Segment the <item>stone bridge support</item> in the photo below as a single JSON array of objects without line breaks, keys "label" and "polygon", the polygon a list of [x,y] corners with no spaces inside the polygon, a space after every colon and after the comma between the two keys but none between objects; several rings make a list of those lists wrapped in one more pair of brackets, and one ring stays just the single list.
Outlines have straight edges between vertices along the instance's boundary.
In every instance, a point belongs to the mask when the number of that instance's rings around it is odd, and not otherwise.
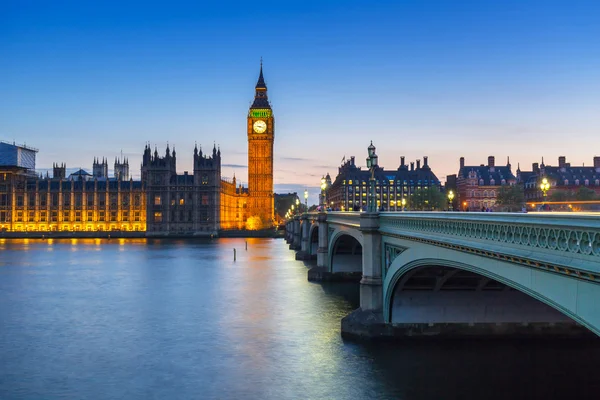
[{"label": "stone bridge support", "polygon": [[309,235],[311,222],[307,214],[303,214],[301,217],[301,234],[300,243],[301,241],[300,251],[296,253],[296,260],[309,260],[311,255],[310,254],[310,239]]},{"label": "stone bridge support", "polygon": [[[308,281],[320,281],[324,280],[324,277],[330,274],[328,270],[328,256],[329,238],[327,218],[327,213],[323,212],[318,214],[318,238],[317,261],[317,266],[312,268],[308,272]],[[310,238],[308,238],[309,244],[310,246]]]},{"label": "stone bridge support", "polygon": [[360,308],[342,319],[342,337],[358,337],[375,338],[384,334],[388,327],[383,318],[383,298],[382,273],[382,239],[379,229],[379,213],[361,213],[360,218],[360,230],[364,236],[362,267],[362,278],[360,282]]},{"label": "stone bridge support", "polygon": [[295,250],[300,250],[301,244],[301,233],[300,218],[299,216],[295,216],[293,220],[293,235],[292,242],[289,247],[290,249]]}]

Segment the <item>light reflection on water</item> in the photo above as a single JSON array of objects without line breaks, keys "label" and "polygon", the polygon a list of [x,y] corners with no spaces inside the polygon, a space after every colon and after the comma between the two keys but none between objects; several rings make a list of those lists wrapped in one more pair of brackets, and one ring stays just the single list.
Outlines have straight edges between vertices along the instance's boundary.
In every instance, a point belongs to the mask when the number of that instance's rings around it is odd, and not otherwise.
[{"label": "light reflection on water", "polygon": [[357,287],[353,284],[322,285],[306,282],[307,266],[296,260],[282,240],[254,239],[222,239],[213,241],[88,239],[44,240],[0,240],[0,399],[85,398],[323,399],[570,398],[595,398],[600,389],[594,375],[600,360],[600,351],[597,345],[557,342],[540,343],[452,342],[367,345],[341,341],[339,320],[357,306]]}]

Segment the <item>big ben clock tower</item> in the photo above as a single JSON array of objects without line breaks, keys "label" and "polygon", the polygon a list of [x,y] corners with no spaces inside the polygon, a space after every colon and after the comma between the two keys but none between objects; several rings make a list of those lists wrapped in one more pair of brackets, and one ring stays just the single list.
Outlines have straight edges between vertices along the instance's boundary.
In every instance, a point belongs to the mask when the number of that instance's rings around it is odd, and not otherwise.
[{"label": "big ben clock tower", "polygon": [[260,74],[255,89],[255,96],[254,101],[250,108],[247,119],[248,147],[248,183],[249,201],[247,213],[248,217],[247,224],[248,229],[258,229],[272,227],[274,218],[273,171],[274,116],[267,95],[267,88],[264,80],[261,61]]}]

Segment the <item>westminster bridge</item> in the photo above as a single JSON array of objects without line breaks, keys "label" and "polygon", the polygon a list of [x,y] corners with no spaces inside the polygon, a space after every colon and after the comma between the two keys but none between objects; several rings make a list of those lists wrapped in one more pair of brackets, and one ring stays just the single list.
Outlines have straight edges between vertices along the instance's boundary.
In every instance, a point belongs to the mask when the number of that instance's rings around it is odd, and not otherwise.
[{"label": "westminster bridge", "polygon": [[360,307],[342,320],[342,336],[369,337],[436,335],[447,336],[484,335],[515,335],[519,336],[544,335],[600,335],[600,216],[591,214],[557,213],[529,213],[390,212],[374,213],[342,212],[303,213],[286,223],[286,238],[297,259],[316,259],[318,265],[309,271],[309,280],[333,280],[337,277],[359,276],[360,282]]}]

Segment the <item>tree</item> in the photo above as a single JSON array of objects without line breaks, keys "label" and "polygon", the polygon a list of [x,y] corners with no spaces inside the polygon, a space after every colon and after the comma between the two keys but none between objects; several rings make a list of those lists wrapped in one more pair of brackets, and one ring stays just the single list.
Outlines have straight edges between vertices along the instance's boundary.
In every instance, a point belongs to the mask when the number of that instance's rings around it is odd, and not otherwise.
[{"label": "tree", "polygon": [[499,206],[502,211],[521,211],[524,201],[524,193],[522,187],[519,185],[513,185],[511,186],[502,186],[498,191],[496,201],[496,205]]},{"label": "tree", "polygon": [[595,192],[591,189],[586,187],[580,187],[576,194],[576,200],[583,201],[587,201],[594,200],[596,196]]},{"label": "tree", "polygon": [[417,188],[409,197],[407,204],[408,208],[412,210],[419,210],[424,211],[441,210],[446,209],[447,204],[447,200],[444,194],[436,187],[430,187],[426,188]]},{"label": "tree", "polygon": [[549,200],[553,202],[560,202],[572,200],[574,196],[573,195],[570,191],[560,190],[554,192],[549,196]]}]

